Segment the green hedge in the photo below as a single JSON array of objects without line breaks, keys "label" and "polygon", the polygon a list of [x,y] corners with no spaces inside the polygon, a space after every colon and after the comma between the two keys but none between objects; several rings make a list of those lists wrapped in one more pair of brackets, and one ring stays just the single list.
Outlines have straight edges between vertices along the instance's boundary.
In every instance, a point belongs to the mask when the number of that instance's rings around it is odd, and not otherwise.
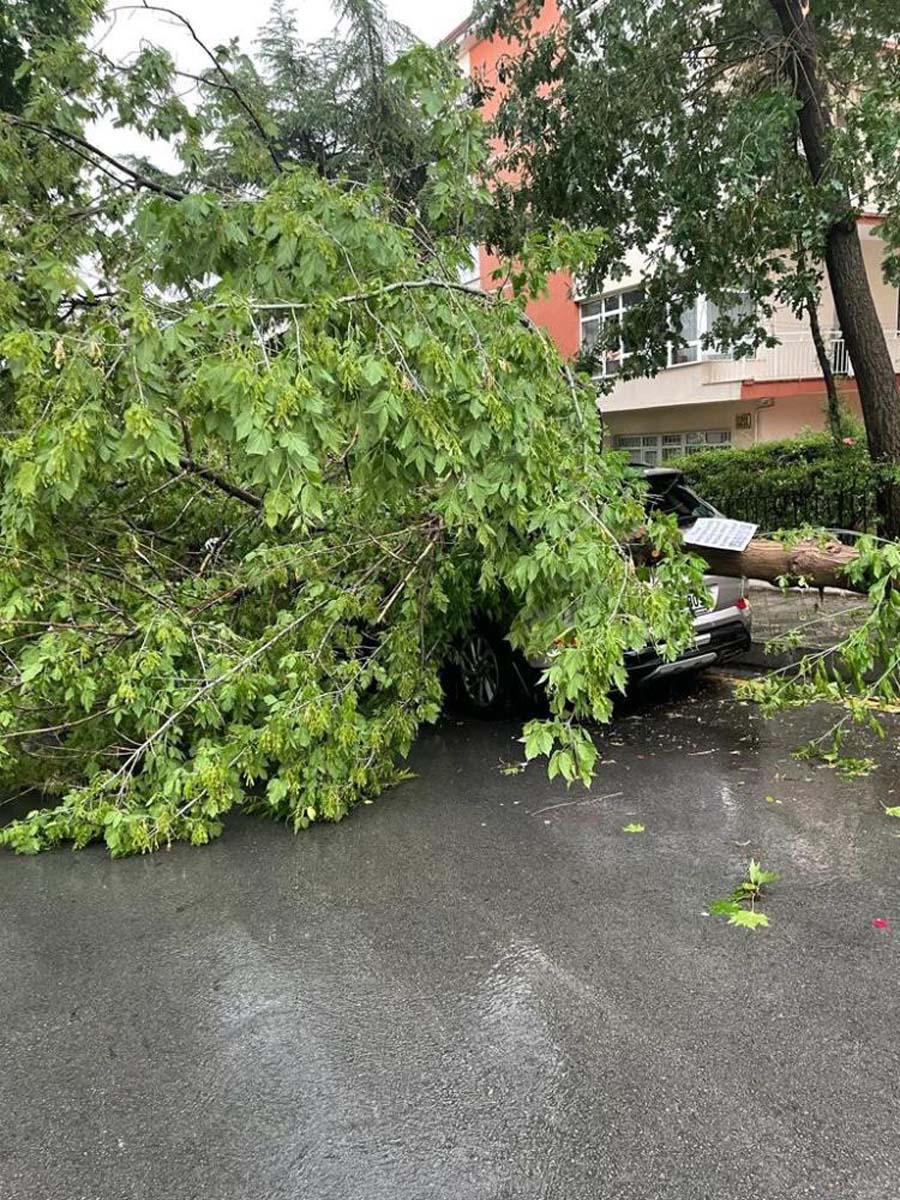
[{"label": "green hedge", "polygon": [[864,438],[854,437],[837,444],[829,434],[810,433],[784,440],[762,443],[747,449],[711,450],[685,456],[674,463],[684,471],[687,481],[703,497],[731,518],[755,522],[764,531],[792,528],[806,524],[859,531],[874,531],[875,511],[875,469],[867,453]]}]

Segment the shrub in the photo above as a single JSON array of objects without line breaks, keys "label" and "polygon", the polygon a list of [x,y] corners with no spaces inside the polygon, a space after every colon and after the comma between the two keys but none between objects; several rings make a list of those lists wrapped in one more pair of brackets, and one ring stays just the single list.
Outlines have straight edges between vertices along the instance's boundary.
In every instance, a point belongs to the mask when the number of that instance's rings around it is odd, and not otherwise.
[{"label": "shrub", "polygon": [[875,518],[876,471],[862,438],[849,438],[839,444],[827,433],[805,433],[797,437],[764,443],[746,449],[710,450],[688,455],[674,463],[684,470],[688,483],[711,503],[732,518],[755,522],[764,531],[798,527],[806,524],[847,530],[872,531]]}]

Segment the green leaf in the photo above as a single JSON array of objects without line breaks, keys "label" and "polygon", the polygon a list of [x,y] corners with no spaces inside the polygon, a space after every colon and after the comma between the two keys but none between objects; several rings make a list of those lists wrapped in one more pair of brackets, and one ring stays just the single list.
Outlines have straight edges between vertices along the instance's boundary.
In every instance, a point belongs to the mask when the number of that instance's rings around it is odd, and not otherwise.
[{"label": "green leaf", "polygon": [[755,930],[760,927],[768,927],[770,923],[768,917],[762,913],[745,909],[741,909],[730,914],[728,922],[729,925]]},{"label": "green leaf", "polygon": [[645,832],[645,825],[638,823],[631,823],[621,828],[622,832],[630,834],[639,834]]},{"label": "green leaf", "polygon": [[778,877],[777,873],[763,870],[760,863],[755,860],[751,859],[748,868],[748,881],[755,887],[759,887],[767,883],[775,881]]}]

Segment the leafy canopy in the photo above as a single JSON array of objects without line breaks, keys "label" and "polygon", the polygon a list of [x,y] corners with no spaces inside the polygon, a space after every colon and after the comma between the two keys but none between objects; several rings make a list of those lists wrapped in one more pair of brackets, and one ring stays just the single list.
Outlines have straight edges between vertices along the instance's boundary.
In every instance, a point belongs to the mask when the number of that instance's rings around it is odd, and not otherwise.
[{"label": "leafy canopy", "polygon": [[[0,843],[22,852],[101,839],[115,855],[214,837],[236,804],[302,827],[339,818],[398,779],[418,727],[439,714],[441,665],[477,611],[509,618],[511,641],[530,655],[548,656],[549,719],[525,727],[526,757],[549,756],[549,774],[589,782],[598,751],[578,718],[608,719],[611,691],[625,686],[624,653],[655,643],[671,658],[693,637],[687,596],[702,589],[700,562],[684,556],[673,523],[644,517],[640,485],[615,455],[604,455],[591,384],[573,375],[524,314],[524,301],[550,268],[584,269],[604,239],[555,226],[524,239],[504,298],[471,292],[457,282],[470,229],[486,214],[484,131],[447,59],[419,46],[392,69],[428,146],[423,184],[408,208],[393,191],[283,160],[273,136],[276,120],[237,80],[232,59],[214,48],[212,69],[228,110],[193,112],[176,93],[172,60],[151,46],[123,73],[75,37],[17,26],[13,37],[31,49],[14,104],[0,112],[0,786],[31,800],[32,812],[0,830]],[[898,628],[896,554],[869,544],[857,570],[874,581],[873,635],[854,649],[855,678]],[[87,132],[103,116],[176,146],[187,168],[180,178],[108,154]],[[206,170],[241,122],[241,136],[271,168]],[[643,525],[656,563],[652,575],[627,544]],[[804,702],[796,692],[767,696],[767,704]]]},{"label": "leafy canopy", "polygon": [[770,0],[711,5],[702,0],[608,0],[601,4],[561,0],[559,24],[545,35],[530,31],[541,0],[488,0],[484,30],[521,38],[521,52],[500,67],[504,98],[495,121],[510,184],[502,190],[493,239],[510,250],[529,228],[561,217],[581,228],[602,227],[609,235],[594,264],[594,280],[621,276],[636,253],[647,258],[646,302],[632,309],[624,323],[627,347],[636,353],[623,366],[631,375],[654,371],[665,365],[668,345],[682,338],[681,316],[704,294],[720,313],[709,340],[748,348],[766,338],[765,319],[777,304],[789,304],[800,314],[819,294],[826,233],[848,205],[883,213],[881,233],[890,247],[885,268],[895,284],[900,276],[900,131],[900,57],[884,48],[896,44],[900,26],[895,0],[816,3],[815,22],[836,125],[823,178],[814,185],[803,157],[787,47]]},{"label": "leafy canopy", "polygon": [[[145,75],[109,73],[84,44],[48,40],[29,65],[30,100],[21,113],[0,118],[0,252],[5,266],[0,301],[0,638],[0,781],[34,799],[31,813],[0,831],[0,843],[22,852],[101,839],[115,855],[214,837],[235,804],[278,817],[296,827],[339,818],[398,779],[417,728],[439,714],[441,666],[456,635],[485,607],[511,615],[511,639],[529,653],[550,653],[551,717],[526,729],[526,752],[551,755],[551,772],[588,781],[597,751],[576,717],[608,718],[625,651],[660,641],[672,657],[692,636],[686,596],[701,587],[699,564],[676,553],[677,531],[663,520],[651,524],[649,539],[664,556],[652,581],[622,545],[644,520],[639,486],[616,457],[600,455],[601,431],[589,387],[563,369],[552,344],[524,318],[521,296],[508,301],[469,292],[455,281],[466,247],[451,235],[459,215],[483,202],[457,164],[485,139],[440,56],[419,49],[404,67],[411,90],[425,77],[432,157],[418,207],[405,215],[385,192],[324,179],[312,167],[283,165],[266,186],[193,190],[104,156],[85,134],[87,120],[108,111],[176,140],[196,135],[195,115],[171,108],[166,77],[160,97]],[[592,252],[593,240],[568,237],[540,249],[575,263]]]}]

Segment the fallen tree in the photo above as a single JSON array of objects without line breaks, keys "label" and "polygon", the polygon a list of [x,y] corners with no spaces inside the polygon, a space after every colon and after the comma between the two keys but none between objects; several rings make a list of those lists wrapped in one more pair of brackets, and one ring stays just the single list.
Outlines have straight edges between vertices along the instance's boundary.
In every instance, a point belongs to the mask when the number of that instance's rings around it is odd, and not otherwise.
[{"label": "fallen tree", "polygon": [[870,582],[865,579],[865,562],[856,548],[845,545],[833,538],[823,537],[783,541],[768,539],[753,539],[743,552],[702,549],[695,549],[715,574],[763,581],[787,586],[800,585],[818,588],[832,587],[867,594]]},{"label": "fallen tree", "polygon": [[[0,830],[0,843],[22,852],[101,839],[115,855],[215,837],[234,805],[283,819],[297,829],[342,815],[397,781],[418,728],[441,711],[441,668],[456,636],[486,607],[512,606],[511,638],[531,655],[545,653],[574,616],[580,645],[554,663],[548,680],[552,717],[529,730],[529,750],[549,754],[553,772],[588,783],[598,751],[577,718],[609,719],[612,689],[624,683],[623,654],[655,640],[677,652],[693,635],[687,597],[701,588],[701,564],[679,553],[677,528],[661,519],[647,533],[662,560],[655,581],[635,566],[623,542],[643,516],[640,488],[618,457],[601,454],[602,433],[590,383],[565,372],[553,344],[523,319],[522,305],[462,290],[456,280],[465,245],[438,239],[425,254],[420,224],[398,220],[378,191],[341,187],[303,169],[283,172],[262,195],[168,194],[139,182],[124,215],[119,187],[108,198],[124,228],[108,246],[104,295],[87,294],[78,275],[84,240],[65,241],[72,213],[30,196],[22,183],[29,155],[60,192],[80,181],[85,144],[74,161],[36,129],[12,122],[4,128],[17,213],[30,204],[35,230],[1,219],[6,254],[20,269],[0,295],[2,394],[0,541],[0,787],[34,798],[32,812]],[[46,245],[70,249],[70,260],[55,263],[47,288]],[[438,124],[474,121],[451,101]],[[103,189],[108,158],[101,159],[91,186]]]},{"label": "fallen tree", "polygon": [[[487,300],[458,286],[467,241],[440,233],[445,214],[472,211],[470,175],[450,152],[457,136],[471,162],[483,133],[478,116],[434,92],[442,61],[426,62],[438,155],[420,199],[435,209],[400,215],[382,192],[327,182],[305,169],[289,170],[254,192],[179,192],[93,146],[79,125],[95,101],[95,77],[69,43],[33,60],[46,75],[27,120],[1,120],[0,260],[5,266],[0,298],[0,788],[28,799],[31,812],[0,829],[0,844],[23,853],[102,840],[114,856],[211,839],[235,805],[281,819],[296,829],[341,816],[403,777],[403,761],[421,725],[438,718],[442,665],[459,633],[485,608],[512,611],[509,639],[531,657],[546,656],[564,630],[575,635],[547,672],[550,718],[525,727],[526,757],[548,756],[550,773],[590,783],[598,751],[583,721],[609,720],[614,690],[625,687],[624,655],[653,642],[674,658],[695,636],[689,601],[702,587],[703,563],[684,552],[674,519],[652,518],[645,529],[653,572],[627,550],[627,537],[645,520],[641,483],[618,456],[604,454],[593,386],[566,370],[550,340],[523,319],[522,300]],[[840,572],[870,584],[874,649],[898,632],[889,582],[900,575],[897,547],[868,545]],[[592,244],[567,234],[553,253],[576,269]],[[127,94],[127,111],[156,110],[149,98]],[[520,273],[537,278],[541,264],[524,262]]]}]

